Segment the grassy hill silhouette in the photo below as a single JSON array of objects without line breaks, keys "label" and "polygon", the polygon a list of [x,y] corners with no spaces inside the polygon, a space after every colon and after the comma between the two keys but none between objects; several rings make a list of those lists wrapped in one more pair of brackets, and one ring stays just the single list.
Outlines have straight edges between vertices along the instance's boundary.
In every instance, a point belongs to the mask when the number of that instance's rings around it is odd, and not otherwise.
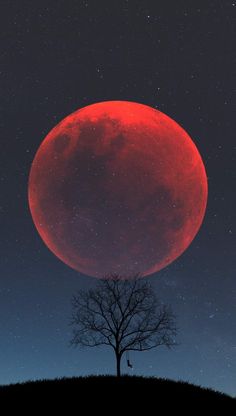
[{"label": "grassy hill silhouette", "polygon": [[35,399],[40,397],[44,400],[48,399],[63,403],[91,406],[96,406],[96,410],[103,410],[103,403],[108,403],[107,397],[111,403],[116,403],[116,407],[129,403],[134,410],[145,404],[147,410],[147,406],[153,407],[165,404],[166,409],[181,405],[185,406],[187,402],[193,404],[198,403],[213,405],[223,405],[225,410],[229,406],[236,409],[236,400],[228,395],[209,389],[204,388],[185,382],[154,378],[131,376],[123,376],[119,378],[112,376],[90,376],[86,377],[62,378],[61,379],[32,381],[4,386],[0,386],[0,400],[6,398],[13,401],[19,397],[22,399]]}]

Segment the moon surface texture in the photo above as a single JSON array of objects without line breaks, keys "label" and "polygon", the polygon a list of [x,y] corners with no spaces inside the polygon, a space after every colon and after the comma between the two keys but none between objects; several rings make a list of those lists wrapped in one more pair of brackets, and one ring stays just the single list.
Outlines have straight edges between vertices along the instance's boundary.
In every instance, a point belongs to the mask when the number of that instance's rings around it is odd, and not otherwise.
[{"label": "moon surface texture", "polygon": [[123,101],[112,101],[93,104],[80,109],[68,116],[52,129],[42,142],[34,158],[30,172],[28,192],[30,209],[34,223],[41,237],[50,250],[67,265],[84,274],[101,278],[113,273],[128,277],[138,273],[143,276],[157,272],[171,263],[185,251],[196,235],[202,223],[207,203],[207,181],[205,169],[200,155],[195,145],[187,133],[173,120],[163,113],[145,105]]}]

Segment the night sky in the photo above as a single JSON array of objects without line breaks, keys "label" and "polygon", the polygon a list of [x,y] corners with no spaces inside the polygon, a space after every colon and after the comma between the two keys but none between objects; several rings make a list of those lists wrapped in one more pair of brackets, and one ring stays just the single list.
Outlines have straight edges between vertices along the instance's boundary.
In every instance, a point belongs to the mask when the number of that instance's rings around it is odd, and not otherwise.
[{"label": "night sky", "polygon": [[[185,253],[165,269],[147,278],[153,285],[161,301],[171,304],[177,316],[179,346],[171,351],[161,348],[148,352],[130,354],[134,369],[132,374],[151,375],[184,380],[236,395],[236,281],[236,239],[235,192],[236,170],[235,112],[236,34],[236,3],[232,1],[180,1],[176,2],[100,1],[64,1],[39,2],[2,0],[0,7],[0,67],[1,189],[0,213],[1,217],[0,337],[1,341],[0,366],[0,384],[32,379],[91,374],[115,373],[115,363],[112,351],[106,348],[81,350],[70,348],[71,329],[68,324],[71,312],[71,297],[77,290],[94,286],[96,279],[81,274],[69,268],[48,250],[35,229],[28,207],[27,192],[29,172],[35,153],[46,134],[63,118],[77,109],[96,102],[110,100],[136,101],[161,110],[182,125],[193,139],[202,156],[208,176],[209,194],[206,216],[199,233]],[[127,371],[124,361],[123,370]]]}]

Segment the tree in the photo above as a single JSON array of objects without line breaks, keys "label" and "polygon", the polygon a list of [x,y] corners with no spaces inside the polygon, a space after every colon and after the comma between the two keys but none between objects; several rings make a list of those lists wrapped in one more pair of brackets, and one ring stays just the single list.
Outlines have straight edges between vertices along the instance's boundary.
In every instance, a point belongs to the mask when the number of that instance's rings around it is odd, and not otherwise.
[{"label": "tree", "polygon": [[168,347],[175,345],[176,326],[175,325],[175,317],[169,306],[160,304],[150,284],[136,276],[130,279],[126,280],[117,275],[110,275],[100,281],[95,288],[87,291],[81,291],[72,298],[72,306],[73,309],[71,323],[74,327],[73,332],[72,345],[77,346],[94,347],[104,345],[111,347],[115,351],[117,376],[120,376],[121,358],[126,351],[143,351],[150,350],[159,346],[164,345]]}]

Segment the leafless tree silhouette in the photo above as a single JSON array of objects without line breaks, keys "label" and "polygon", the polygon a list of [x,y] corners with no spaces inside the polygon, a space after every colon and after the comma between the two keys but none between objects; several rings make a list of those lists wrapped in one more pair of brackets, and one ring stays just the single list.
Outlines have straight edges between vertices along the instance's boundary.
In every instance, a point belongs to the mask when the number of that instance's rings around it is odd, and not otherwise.
[{"label": "leafless tree silhouette", "polygon": [[112,347],[115,353],[117,376],[121,376],[121,358],[126,351],[143,351],[150,350],[159,346],[164,345],[168,347],[175,345],[176,328],[175,321],[175,317],[169,306],[160,304],[150,284],[137,276],[127,279],[123,279],[118,275],[108,275],[104,279],[100,280],[95,288],[87,291],[81,291],[73,297],[72,302],[73,309],[71,323],[73,326],[73,337],[71,341],[72,345],[77,346],[94,347],[104,345]]}]

